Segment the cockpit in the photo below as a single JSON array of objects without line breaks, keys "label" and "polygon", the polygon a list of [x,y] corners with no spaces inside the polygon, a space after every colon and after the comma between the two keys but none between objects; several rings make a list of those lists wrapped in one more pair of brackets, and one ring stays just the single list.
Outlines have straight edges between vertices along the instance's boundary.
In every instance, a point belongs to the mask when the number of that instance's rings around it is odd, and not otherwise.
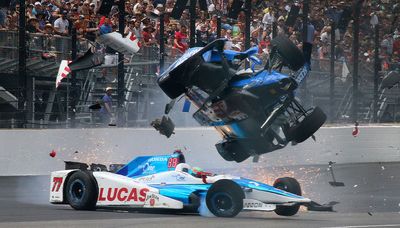
[{"label": "cockpit", "polygon": [[181,163],[176,166],[175,171],[181,172],[185,172],[190,174],[194,177],[199,178],[201,178],[209,176],[215,176],[212,173],[203,171],[203,169],[198,167],[191,167],[189,164],[185,163]]}]

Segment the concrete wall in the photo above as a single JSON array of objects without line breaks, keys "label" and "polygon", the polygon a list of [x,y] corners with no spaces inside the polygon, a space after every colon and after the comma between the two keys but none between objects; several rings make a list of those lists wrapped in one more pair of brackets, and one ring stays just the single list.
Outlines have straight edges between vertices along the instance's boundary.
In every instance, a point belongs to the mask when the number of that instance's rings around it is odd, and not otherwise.
[{"label": "concrete wall", "polygon": [[[227,168],[252,166],[251,159],[239,164],[224,161],[218,154],[214,146],[221,137],[211,128],[186,128],[176,129],[176,134],[169,139],[152,129],[133,129],[106,128],[102,129],[63,129],[29,130],[0,130],[0,175],[18,175],[47,174],[51,171],[64,168],[63,160],[67,160],[100,163],[124,163],[139,155],[158,154],[169,154],[176,148],[182,149],[185,153],[189,163],[206,168]],[[331,127],[323,128],[316,134],[317,142],[310,139],[303,143],[295,146],[289,145],[284,149],[263,155],[258,165],[267,166],[307,165],[314,164],[327,164],[330,160],[339,163],[400,161],[400,126],[383,126],[361,127],[359,137],[351,136],[352,127],[348,127]],[[57,156],[53,158],[48,155],[53,150],[57,151]]]}]

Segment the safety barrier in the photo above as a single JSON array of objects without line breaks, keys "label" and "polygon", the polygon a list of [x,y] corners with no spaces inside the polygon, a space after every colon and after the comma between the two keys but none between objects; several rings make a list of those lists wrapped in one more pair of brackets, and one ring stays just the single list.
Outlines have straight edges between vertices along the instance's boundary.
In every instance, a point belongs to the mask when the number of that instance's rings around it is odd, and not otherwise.
[{"label": "safety barrier", "polygon": [[[270,166],[305,165],[322,164],[327,165],[331,161],[339,163],[390,162],[400,161],[399,153],[400,143],[398,139],[400,132],[400,126],[372,126],[360,127],[358,137],[352,137],[353,126],[341,127],[323,127],[316,134],[316,141],[310,139],[293,147],[289,145],[283,149],[261,156],[259,163],[252,163],[250,159],[242,163],[228,162],[221,158],[215,148],[214,144],[221,139],[218,133],[212,128],[178,128],[173,136],[168,139],[152,129],[123,128],[71,129],[17,130],[0,130],[0,144],[2,148],[0,152],[0,175],[23,175],[48,174],[52,171],[64,168],[64,161],[79,161],[89,163],[102,163],[108,165],[112,163],[125,163],[134,157],[142,155],[155,155],[171,153],[175,149],[181,149],[190,161],[199,166],[209,169],[215,169],[219,167],[230,168],[252,167],[257,166],[263,167]],[[52,158],[49,153],[54,150],[57,154]]]}]

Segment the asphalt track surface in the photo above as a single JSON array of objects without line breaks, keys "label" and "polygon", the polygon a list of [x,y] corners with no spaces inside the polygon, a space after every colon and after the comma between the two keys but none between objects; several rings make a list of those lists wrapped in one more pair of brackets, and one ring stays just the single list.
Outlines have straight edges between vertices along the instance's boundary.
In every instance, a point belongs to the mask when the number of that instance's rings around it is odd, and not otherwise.
[{"label": "asphalt track surface", "polygon": [[48,203],[49,180],[47,176],[0,177],[0,227],[158,227],[247,227],[348,227],[352,228],[375,227],[400,227],[400,163],[365,163],[363,164],[340,164],[334,166],[334,173],[337,180],[344,183],[345,187],[333,187],[327,182],[332,181],[331,173],[323,166],[265,168],[255,167],[250,170],[230,170],[253,178],[270,182],[265,176],[289,175],[297,178],[302,183],[305,195],[321,203],[333,201],[340,202],[334,207],[337,212],[310,212],[303,209],[298,215],[291,217],[280,217],[273,213],[253,212],[243,212],[234,218],[227,218],[203,217],[196,214],[174,213],[170,211],[159,211],[155,212],[139,210],[122,210],[100,209],[96,211],[76,211],[65,205],[52,205]]}]

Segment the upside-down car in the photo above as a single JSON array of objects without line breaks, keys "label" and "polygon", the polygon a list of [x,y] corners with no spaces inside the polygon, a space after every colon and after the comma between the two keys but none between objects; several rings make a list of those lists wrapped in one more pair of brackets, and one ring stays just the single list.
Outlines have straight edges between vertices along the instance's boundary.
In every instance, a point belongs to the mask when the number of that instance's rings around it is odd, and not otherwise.
[{"label": "upside-down car", "polygon": [[[191,48],[181,57],[162,73],[158,80],[159,87],[172,99],[171,104],[182,95],[198,108],[193,117],[201,126],[213,126],[222,135],[222,141],[216,144],[217,151],[225,160],[241,162],[252,156],[256,158],[260,155],[283,148],[290,142],[294,144],[303,142],[314,134],[325,122],[326,116],[321,109],[317,107],[306,110],[295,96],[297,87],[309,73],[309,66],[305,62],[302,52],[287,38],[280,36],[272,40],[272,47],[268,62],[263,69],[258,70],[254,67],[250,67],[240,70],[244,59],[250,61],[253,65],[261,65],[261,61],[254,55],[259,51],[256,46],[244,52],[238,52],[230,50],[223,50],[226,40],[222,39],[216,40],[204,47]],[[169,137],[173,131],[173,125],[169,117],[164,116],[162,120],[153,122],[153,126],[163,134]],[[283,66],[287,66],[291,73],[281,73]],[[167,106],[165,114],[169,112],[171,106]]]},{"label": "upside-down car", "polygon": [[304,205],[313,210],[331,210],[331,206],[322,206],[301,195],[301,189],[299,183],[293,178],[286,177],[277,179],[273,186],[249,179],[227,175],[216,175],[196,169],[192,169],[188,164],[184,163],[185,159],[182,153],[175,153],[171,155],[151,156],[140,156],[130,162],[115,173],[104,171],[92,171],[84,169],[73,169],[51,172],[50,202],[54,204],[68,204],[73,208],[79,210],[92,210],[105,207],[154,208],[172,209],[196,212],[200,207],[205,208],[217,217],[233,217],[243,210],[268,211],[275,211],[278,215],[291,216],[298,212],[300,205]]}]

